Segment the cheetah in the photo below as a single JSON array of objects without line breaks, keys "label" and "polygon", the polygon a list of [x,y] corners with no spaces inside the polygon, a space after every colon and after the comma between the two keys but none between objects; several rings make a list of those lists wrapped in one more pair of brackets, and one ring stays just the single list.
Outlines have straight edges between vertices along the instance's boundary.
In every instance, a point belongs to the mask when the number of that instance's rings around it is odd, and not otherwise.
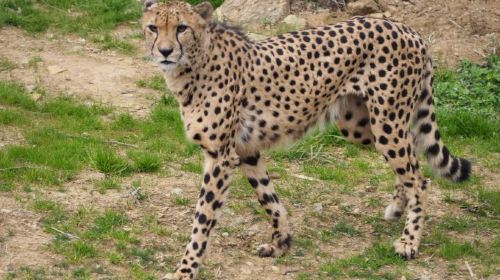
[{"label": "cheetah", "polygon": [[272,242],[258,247],[257,254],[262,257],[280,256],[290,250],[292,238],[287,221],[287,214],[274,189],[260,151],[297,140],[312,128],[324,123],[335,123],[348,141],[371,146],[381,153],[396,174],[395,193],[385,212],[384,219],[395,220],[407,213],[402,236],[394,242],[395,252],[408,260],[417,256],[423,228],[429,182],[421,173],[417,155],[424,154],[433,170],[442,176],[456,182],[463,181],[470,177],[471,165],[469,161],[453,156],[443,143],[437,126],[432,91],[432,62],[428,50],[420,36],[412,29],[402,24],[383,19],[356,17],[341,23],[285,34],[259,41],[252,41],[236,28],[211,20],[213,8],[206,2],[193,6],[183,2],[157,3],[153,0],[146,0],[144,4],[142,24],[149,53],[162,70],[167,85],[178,101],[187,136],[202,148],[205,160],[201,190],[197,201],[191,237],[175,273],[175,279],[194,279],[207,253],[210,235],[218,220],[227,196],[232,175],[240,167],[272,222]]}]

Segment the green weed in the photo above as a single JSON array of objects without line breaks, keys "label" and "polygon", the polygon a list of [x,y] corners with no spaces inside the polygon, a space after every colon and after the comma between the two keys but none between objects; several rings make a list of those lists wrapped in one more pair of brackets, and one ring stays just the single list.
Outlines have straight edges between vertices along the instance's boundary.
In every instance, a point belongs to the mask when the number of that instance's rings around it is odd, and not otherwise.
[{"label": "green weed", "polygon": [[[375,243],[372,247],[366,250],[363,254],[354,256],[350,258],[340,260],[333,262],[328,262],[322,265],[321,270],[326,273],[331,277],[369,278],[371,279],[379,273],[379,269],[387,265],[392,265],[401,266],[405,264],[404,260],[395,254],[391,245],[379,243]],[[377,279],[383,279],[382,277]]]},{"label": "green weed", "polygon": [[120,183],[118,178],[114,177],[109,177],[97,182],[96,185],[97,190],[101,193],[105,193],[107,190],[114,189],[120,189]]},{"label": "green weed", "polygon": [[2,56],[0,56],[0,72],[5,71],[9,71],[15,69],[17,67],[15,63]]},{"label": "green weed", "polygon": [[95,168],[101,172],[107,174],[111,175],[116,174],[124,174],[130,171],[131,169],[129,165],[126,160],[119,156],[113,151],[110,149],[105,148],[94,151],[96,152],[91,156],[91,160]]},{"label": "green weed", "polygon": [[161,165],[161,161],[160,157],[156,154],[151,153],[147,152],[139,152],[135,151],[129,153],[130,158],[133,160],[134,165],[134,169],[139,172],[154,172],[160,169]]}]

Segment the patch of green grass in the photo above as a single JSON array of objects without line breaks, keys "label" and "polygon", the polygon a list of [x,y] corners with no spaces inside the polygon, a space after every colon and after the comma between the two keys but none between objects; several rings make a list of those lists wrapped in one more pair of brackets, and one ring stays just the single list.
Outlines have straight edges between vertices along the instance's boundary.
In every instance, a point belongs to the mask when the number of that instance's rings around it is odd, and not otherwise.
[{"label": "patch of green grass", "polygon": [[460,232],[464,232],[469,229],[473,224],[471,220],[470,222],[470,219],[463,217],[453,217],[449,216],[444,218],[439,225],[440,228],[452,231]]},{"label": "patch of green grass", "polygon": [[77,240],[77,241],[72,242],[70,247],[68,247],[65,253],[66,258],[71,262],[74,263],[78,263],[83,259],[95,257],[97,256],[97,251],[94,245],[91,244],[81,240]]},{"label": "patch of green grass", "polygon": [[321,180],[333,181],[339,184],[345,185],[349,183],[349,172],[346,168],[340,167],[329,167],[321,165],[306,165],[304,168],[304,173],[318,175]]},{"label": "patch of green grass", "polygon": [[110,31],[119,24],[133,20],[137,20],[141,13],[140,2],[132,0],[112,0],[108,1],[92,0],[46,0],[42,1],[22,0],[5,0],[0,3],[0,27],[8,25],[20,27],[31,33],[38,33],[46,31],[49,27],[53,27],[64,32],[76,33],[83,36],[92,33],[100,31]]},{"label": "patch of green grass", "polygon": [[40,56],[36,55],[36,56],[31,57],[29,61],[28,62],[28,67],[36,69],[38,69],[39,64],[42,62],[43,62],[43,60]]},{"label": "patch of green grass", "polygon": [[135,53],[136,49],[134,45],[126,41],[113,36],[108,33],[105,34],[105,35],[93,38],[93,42],[97,44],[104,50],[115,49],[119,51],[119,52],[127,55],[131,55]]},{"label": "patch of green grass", "polygon": [[190,198],[181,196],[179,195],[175,195],[173,198],[173,203],[178,206],[188,206],[192,204]]},{"label": "patch of green grass", "polygon": [[101,193],[104,193],[108,190],[113,189],[120,189],[120,182],[118,178],[114,177],[109,177],[107,178],[106,178],[97,182],[96,185],[97,190]]},{"label": "patch of green grass", "polygon": [[497,94],[500,92],[500,56],[491,55],[487,59],[486,64],[482,65],[463,60],[457,70],[441,69],[435,72],[434,76],[435,80],[435,85],[434,89],[435,95],[435,99],[437,106],[443,109],[447,108],[456,111],[467,111],[483,115],[485,114],[498,119],[500,112],[500,95]]},{"label": "patch of green grass", "polygon": [[193,162],[194,161],[190,161],[182,164],[181,169],[183,171],[190,172],[198,174],[201,174],[203,171],[203,167],[199,161]]},{"label": "patch of green grass", "polygon": [[0,182],[0,192],[9,192],[14,190],[15,189],[15,185],[13,183],[9,182]]},{"label": "patch of green grass", "polygon": [[146,248],[148,249],[138,248],[133,248],[131,252],[131,255],[139,258],[139,259],[142,264],[143,265],[147,265],[152,263],[153,261],[154,263],[154,252],[152,249]]},{"label": "patch of green grass", "polygon": [[343,222],[339,222],[331,229],[322,231],[321,236],[322,240],[327,241],[335,237],[338,237],[339,235],[343,235],[351,237],[359,236],[362,234],[361,233],[356,227],[351,224]]},{"label": "patch of green grass", "polygon": [[2,56],[0,56],[0,72],[5,71],[9,71],[15,69],[17,67],[15,63]]},{"label": "patch of green grass", "polygon": [[49,200],[41,199],[35,199],[32,204],[33,209],[37,212],[45,214],[43,220],[42,218],[42,223],[47,227],[49,227],[64,220],[67,216],[67,214],[61,206],[55,202]]},{"label": "patch of green grass", "polygon": [[163,76],[159,75],[155,75],[155,76],[137,81],[137,85],[140,87],[154,89],[160,91],[166,91],[166,85]]},{"label": "patch of green grass", "polygon": [[46,279],[47,274],[46,273],[43,267],[35,268],[30,267],[26,266],[22,266],[24,267],[20,267],[17,271],[13,272],[9,272],[9,274],[6,279],[10,280],[13,279],[30,279],[37,280]]},{"label": "patch of green grass", "polygon": [[[210,2],[214,8],[216,8],[220,6],[225,1],[223,0],[209,0],[207,1]],[[185,2],[191,3],[189,4],[195,5],[203,2],[208,0],[185,0],[187,1]]]},{"label": "patch of green grass", "polygon": [[95,150],[95,154],[91,155],[91,160],[95,168],[101,172],[109,175],[124,174],[130,171],[131,169],[130,165],[128,164],[126,160],[119,156],[111,149],[104,148],[102,149]]},{"label": "patch of green grass", "polygon": [[466,241],[464,242],[460,242],[451,240],[447,240],[441,244],[439,248],[439,252],[440,256],[447,260],[454,260],[469,256],[479,257],[480,253],[476,247],[470,243]]},{"label": "patch of green grass", "polygon": [[122,213],[111,210],[107,210],[107,211],[97,217],[94,222],[94,226],[90,230],[85,233],[84,237],[90,240],[98,240],[103,237],[114,232],[118,227],[123,225],[127,223],[128,221],[124,214]]},{"label": "patch of green grass", "polygon": [[464,110],[450,110],[440,108],[437,113],[437,118],[440,130],[447,137],[475,137],[481,139],[492,139],[498,137],[500,134],[500,120],[498,119],[490,118],[486,115]]},{"label": "patch of green grass", "polygon": [[88,271],[84,268],[83,267],[79,267],[73,271],[73,276],[77,279],[90,279],[90,275],[89,271]]},{"label": "patch of green grass", "polygon": [[134,164],[134,169],[139,172],[154,172],[159,170],[161,166],[161,161],[160,157],[156,154],[143,151],[141,152],[135,151],[129,153],[129,156],[132,160]]},{"label": "patch of green grass", "polygon": [[480,202],[484,204],[496,215],[500,215],[500,191],[498,190],[487,190],[483,188],[480,188],[477,193],[477,197],[479,201]]},{"label": "patch of green grass", "polygon": [[114,130],[119,130],[131,131],[136,130],[140,123],[138,120],[134,119],[134,117],[128,113],[120,113],[112,123],[111,126]]},{"label": "patch of green grass", "polygon": [[332,262],[327,262],[321,266],[321,271],[327,273],[330,277],[337,278],[341,277],[375,279],[385,279],[379,275],[383,274],[379,270],[383,267],[389,265],[403,266],[405,262],[402,258],[396,255],[393,248],[389,244],[375,243],[372,247],[368,248],[364,253],[346,259],[342,259]]},{"label": "patch of green grass", "polygon": [[0,109],[0,124],[5,125],[15,125],[17,126],[22,125],[27,123],[27,120],[25,116],[16,111],[9,109]]},{"label": "patch of green grass", "polygon": [[36,104],[29,96],[25,89],[21,86],[17,84],[10,82],[0,82],[0,104],[5,105],[9,105],[18,107],[29,110],[33,110],[37,108]]}]

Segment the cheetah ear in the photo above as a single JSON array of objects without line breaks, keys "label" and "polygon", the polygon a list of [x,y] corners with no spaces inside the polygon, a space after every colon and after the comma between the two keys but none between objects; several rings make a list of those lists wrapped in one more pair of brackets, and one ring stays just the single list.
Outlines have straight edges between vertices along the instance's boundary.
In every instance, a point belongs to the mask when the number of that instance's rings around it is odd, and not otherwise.
[{"label": "cheetah ear", "polygon": [[193,10],[200,15],[203,19],[208,20],[212,17],[212,12],[213,14],[214,9],[210,2],[204,1],[206,2],[203,2],[194,6],[193,5]]},{"label": "cheetah ear", "polygon": [[143,6],[143,12],[145,12],[153,8],[154,5],[157,4],[157,0],[142,0]]}]

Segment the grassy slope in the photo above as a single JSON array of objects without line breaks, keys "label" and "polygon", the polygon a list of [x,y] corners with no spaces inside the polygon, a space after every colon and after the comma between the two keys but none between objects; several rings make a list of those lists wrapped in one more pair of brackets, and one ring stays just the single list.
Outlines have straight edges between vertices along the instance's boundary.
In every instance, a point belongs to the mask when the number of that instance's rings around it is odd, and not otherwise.
[{"label": "grassy slope", "polygon": [[[103,172],[107,177],[95,182],[94,188],[105,196],[108,190],[123,188],[121,182],[130,175],[141,172],[152,172],[161,176],[170,176],[166,164],[177,163],[183,171],[201,173],[199,149],[186,141],[176,103],[163,88],[163,82],[158,76],[138,81],[138,85],[164,92],[163,96],[148,118],[138,119],[128,114],[121,114],[108,107],[97,105],[87,106],[65,97],[38,102],[33,101],[23,87],[7,82],[0,82],[0,123],[2,127],[12,127],[21,131],[27,142],[0,149],[0,190],[26,198],[25,206],[43,215],[44,228],[55,236],[50,250],[64,257],[64,264],[76,275],[91,275],[96,272],[90,268],[99,259],[107,259],[111,266],[125,266],[128,262],[138,260],[141,265],[128,268],[134,278],[148,278],[152,271],[162,271],[152,256],[163,248],[144,248],[136,236],[144,232],[154,231],[159,238],[172,233],[150,220],[141,222],[142,226],[132,221],[123,213],[108,209],[65,209],[54,201],[46,200],[42,194],[45,189],[64,189],[65,182],[71,181],[80,171],[89,169]],[[500,214],[499,189],[484,188],[481,181],[489,179],[485,175],[500,171],[497,140],[500,126],[496,104],[475,103],[477,99],[495,98],[496,90],[494,80],[500,76],[499,59],[491,58],[492,64],[485,67],[464,62],[457,71],[439,70],[436,76],[439,122],[445,140],[455,153],[470,158],[484,170],[484,174],[474,174],[471,182],[455,185],[438,178],[433,179],[446,195],[444,202],[468,209],[480,206],[476,211],[467,211],[459,216],[448,216],[437,222],[432,222],[433,231],[424,240],[424,255],[434,255],[452,265],[465,258],[481,266],[477,272],[485,276],[496,272],[494,268],[498,263],[499,239],[487,240],[462,241],[455,235],[486,232],[499,233],[497,221]],[[280,173],[282,178],[277,184],[278,192],[291,205],[312,205],[339,196],[359,196],[356,186],[367,185],[388,192],[392,189],[393,176],[375,151],[344,142],[334,126],[324,132],[311,135],[289,149],[270,152],[272,171]],[[373,279],[394,279],[399,275],[408,273],[405,269],[406,264],[393,255],[387,236],[397,236],[401,225],[393,224],[389,227],[376,215],[359,216],[351,207],[333,199],[332,204],[339,204],[345,215],[337,222],[313,230],[301,229],[296,232],[296,248],[291,255],[277,260],[277,264],[296,265],[298,257],[311,251],[325,259],[316,268],[297,277],[303,279],[346,276]],[[373,244],[360,254],[330,262],[328,252],[321,249],[323,244],[331,244],[346,236],[354,239],[367,240]],[[300,172],[340,187],[335,190],[323,189],[318,193],[312,189],[320,187],[306,181],[298,181],[286,175],[291,166]],[[236,213],[245,213],[244,208],[250,208],[259,220],[267,219],[261,209],[251,202],[234,202],[228,207]],[[253,194],[240,174],[235,181],[232,195],[238,200],[249,198]],[[470,98],[469,106],[456,106],[456,97],[441,88],[461,88]],[[378,213],[383,204],[375,198],[365,197],[364,201],[368,208]],[[54,232],[52,227],[76,234],[82,238],[75,241]],[[179,206],[189,206],[193,198],[178,196],[172,203]],[[306,211],[306,219],[322,221],[325,217]],[[490,76],[491,79],[475,79],[478,74]],[[178,235],[175,239],[181,244],[187,238]],[[467,197],[456,198],[455,191],[459,191]],[[114,140],[129,145],[111,145]],[[361,229],[370,225],[372,233]],[[135,229],[131,232],[122,228],[131,226]],[[27,273],[20,271],[11,276]],[[434,177],[427,168],[427,175]]]}]

